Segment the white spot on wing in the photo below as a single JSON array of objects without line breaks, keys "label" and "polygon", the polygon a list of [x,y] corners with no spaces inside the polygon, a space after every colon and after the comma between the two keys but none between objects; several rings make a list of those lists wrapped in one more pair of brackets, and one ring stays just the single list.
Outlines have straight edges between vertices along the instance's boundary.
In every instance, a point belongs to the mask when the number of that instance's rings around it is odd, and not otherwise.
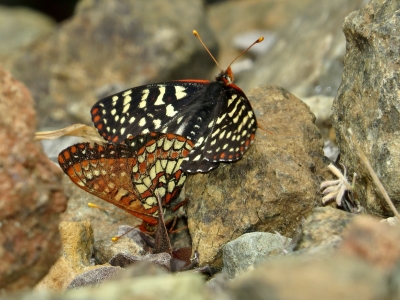
[{"label": "white spot on wing", "polygon": [[156,129],[160,128],[161,124],[161,120],[159,119],[155,119],[153,120],[154,128],[155,129]]},{"label": "white spot on wing", "polygon": [[218,127],[217,130],[215,130],[212,134],[212,138],[214,138],[216,134],[217,135],[220,131],[220,130]]},{"label": "white spot on wing", "polygon": [[124,97],[124,100],[123,105],[125,105],[129,104],[132,99],[129,95],[128,95]]},{"label": "white spot on wing", "polygon": [[139,108],[143,108],[146,107],[146,101],[148,97],[150,91],[148,90],[150,89],[146,89],[142,91],[142,96],[141,101],[138,106]]},{"label": "white spot on wing", "polygon": [[130,95],[132,92],[132,90],[130,89],[126,91],[121,95],[124,97]]},{"label": "white spot on wing", "polygon": [[226,113],[221,116],[222,117],[217,118],[217,122],[215,123],[220,124],[223,119],[225,118],[226,114]]},{"label": "white spot on wing", "polygon": [[200,154],[196,156],[193,160],[193,161],[197,161],[200,160],[201,156]]},{"label": "white spot on wing", "polygon": [[139,122],[139,126],[143,127],[146,123],[146,119],[143,117]]},{"label": "white spot on wing", "polygon": [[130,106],[130,103],[127,103],[124,107],[122,112],[125,113],[129,110]]},{"label": "white spot on wing", "polygon": [[166,106],[166,114],[168,117],[172,117],[176,115],[177,113],[177,111],[175,111],[173,105],[170,104]]},{"label": "white spot on wing", "polygon": [[175,93],[177,100],[179,100],[186,96],[188,94],[185,92],[186,88],[182,86],[175,86]]},{"label": "white spot on wing", "polygon": [[228,108],[232,103],[237,97],[237,95],[233,95],[232,98],[231,97],[228,101]]},{"label": "white spot on wing", "polygon": [[227,114],[231,117],[232,117],[236,111],[237,109],[237,107],[240,101],[237,101],[235,107]]},{"label": "white spot on wing", "polygon": [[204,137],[200,137],[195,145],[195,147],[196,147],[200,146],[203,142],[204,141]]},{"label": "white spot on wing", "polygon": [[163,100],[165,93],[166,89],[165,86],[161,85],[160,84],[159,89],[160,93],[155,102],[154,101],[154,105],[163,105],[166,103]]}]

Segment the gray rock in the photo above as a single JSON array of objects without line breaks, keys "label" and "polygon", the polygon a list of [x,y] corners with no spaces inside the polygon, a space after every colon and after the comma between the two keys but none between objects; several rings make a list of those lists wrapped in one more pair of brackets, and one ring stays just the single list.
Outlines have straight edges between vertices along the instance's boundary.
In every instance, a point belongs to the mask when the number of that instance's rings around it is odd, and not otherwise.
[{"label": "gray rock", "polygon": [[[264,35],[265,41],[257,46],[253,47],[251,51],[233,64],[232,69],[235,73],[235,77],[238,81],[241,88],[246,92],[257,85],[269,83],[267,80],[253,84],[247,81],[245,85],[241,85],[243,77],[250,76],[257,69],[266,69],[265,65],[256,64],[252,63],[254,68],[248,72],[239,73],[243,60],[250,61],[259,55],[268,56],[269,44],[275,45],[281,34],[277,29],[284,26],[291,27],[293,20],[301,14],[306,6],[316,0],[306,0],[292,1],[289,6],[285,1],[267,0],[250,0],[246,1],[220,1],[208,7],[208,19],[210,26],[216,34],[220,48],[220,53],[218,60],[221,68],[225,69],[239,53],[246,48],[260,36]],[[280,60],[280,66],[286,65],[288,61]],[[257,32],[254,37],[248,38],[251,34]],[[215,67],[215,74],[219,70]],[[264,32],[269,30],[269,35]]]},{"label": "gray rock", "polygon": [[303,223],[301,231],[301,236],[295,248],[295,250],[309,249],[314,247],[328,245],[331,247],[335,246],[341,242],[344,231],[346,230],[349,224],[355,216],[355,215],[327,206],[329,207],[323,207],[315,208],[307,219]]},{"label": "gray rock", "polygon": [[90,108],[98,100],[99,94],[104,94],[104,88],[114,84],[127,88],[159,81],[192,77],[208,78],[209,70],[215,64],[192,33],[192,29],[197,29],[215,55],[217,46],[205,19],[204,9],[202,0],[192,1],[189,6],[184,0],[175,1],[173,5],[161,0],[154,1],[136,0],[109,2],[105,0],[97,1],[85,0],[79,2],[74,16],[60,25],[58,30],[15,55],[12,61],[7,61],[7,68],[12,70],[19,79],[25,82],[38,102],[37,107],[40,118],[40,127],[70,125],[78,120],[88,124],[90,120]]},{"label": "gray rock", "polygon": [[345,67],[341,85],[333,105],[332,119],[341,153],[341,161],[348,169],[348,174],[357,173],[356,192],[362,205],[370,213],[381,216],[388,216],[392,214],[359,158],[359,154],[354,145],[349,140],[348,128],[351,127],[357,140],[373,168],[382,181],[385,188],[397,208],[400,208],[400,142],[399,133],[400,129],[399,82],[400,71],[398,65],[400,58],[400,29],[398,12],[400,8],[400,2],[385,0],[373,0],[363,8],[350,14],[345,20],[343,27],[347,42],[347,50],[344,60]]},{"label": "gray rock", "polygon": [[0,40],[2,41],[0,45],[0,61],[3,62],[10,59],[10,57],[23,47],[28,45],[39,38],[49,34],[56,28],[56,22],[44,14],[38,12],[38,11],[21,7],[14,7],[0,6]]},{"label": "gray rock", "polygon": [[244,273],[247,269],[264,261],[267,260],[268,253],[275,249],[284,251],[285,237],[278,234],[274,234],[266,232],[254,232],[250,233],[244,234],[238,238],[226,244],[223,248],[223,266],[222,273],[227,273],[231,279],[232,278],[239,274]]},{"label": "gray rock", "polygon": [[306,7],[303,6],[301,10],[278,29],[276,33],[278,38],[267,54],[258,57],[255,61],[256,68],[246,72],[237,80],[236,84],[246,91],[255,86],[266,83],[281,86],[300,98],[317,95],[334,96],[340,84],[343,67],[342,59],[345,53],[345,39],[341,30],[341,25],[346,15],[352,11],[359,8],[364,4],[365,0],[338,0],[334,1],[328,0],[316,0],[308,2]]},{"label": "gray rock", "polygon": [[360,260],[337,256],[333,257],[325,257],[325,259],[314,259],[311,257],[284,257],[264,263],[251,272],[237,277],[232,281],[228,290],[231,295],[231,299],[324,299],[330,300],[339,299],[345,300],[349,299],[390,299],[385,297],[389,294],[389,290],[387,286],[387,277],[385,273]]},{"label": "gray rock", "polygon": [[126,237],[121,237],[118,241],[114,242],[109,239],[96,240],[95,245],[95,250],[96,248],[95,254],[96,262],[99,264],[103,264],[108,262],[114,256],[119,253],[126,253],[134,256],[143,255],[146,253],[142,245],[137,244],[133,239]]},{"label": "gray rock", "polygon": [[102,266],[97,268],[84,272],[80,274],[72,280],[70,284],[68,285],[67,290],[85,287],[88,286],[93,287],[97,286],[101,283],[112,277],[120,271],[123,270],[119,267],[109,266]]},{"label": "gray rock", "polygon": [[159,299],[184,300],[189,299],[198,300],[207,299],[207,294],[204,292],[205,288],[205,283],[200,275],[191,273],[182,273],[174,276],[168,275],[137,277],[130,279],[123,279],[116,281],[111,281],[104,284],[93,289],[82,289],[71,291],[65,294],[64,299],[73,299],[77,300],[82,299],[128,299]]},{"label": "gray rock", "polygon": [[[120,278],[116,280],[110,280],[93,288],[89,286],[71,290],[64,293],[52,293],[48,291],[31,291],[0,297],[3,300],[83,300],[94,299],[101,300],[109,299],[118,300],[130,299],[135,300],[143,299],[150,300],[162,299],[171,300],[188,300],[186,299],[201,300],[212,299],[207,292],[205,286],[205,282],[201,275],[187,272],[172,276],[168,274],[155,274],[141,277],[127,278]],[[102,272],[105,274],[112,273],[109,269]],[[117,272],[117,276],[124,272]]]},{"label": "gray rock", "polygon": [[333,96],[315,95],[316,96],[307,97],[300,99],[304,102],[309,106],[311,111],[315,114],[316,118],[316,124],[320,130],[323,137],[325,141],[330,140],[335,140],[335,136],[332,127],[332,123],[330,118],[332,105],[334,97]]},{"label": "gray rock", "polygon": [[165,252],[154,254],[149,254],[142,256],[134,256],[129,254],[123,253],[118,253],[111,259],[109,263],[113,266],[119,266],[124,268],[137,263],[138,262],[150,262],[155,264],[163,268],[168,271],[171,271],[171,255]]}]

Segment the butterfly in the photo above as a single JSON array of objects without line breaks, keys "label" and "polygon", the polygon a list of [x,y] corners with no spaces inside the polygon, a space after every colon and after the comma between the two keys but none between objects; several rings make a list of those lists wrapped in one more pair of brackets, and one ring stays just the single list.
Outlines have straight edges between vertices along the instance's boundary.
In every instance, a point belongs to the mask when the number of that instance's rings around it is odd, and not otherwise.
[{"label": "butterfly", "polygon": [[[249,101],[243,91],[233,83],[233,74],[230,66],[219,74],[213,82],[205,80],[181,80],[150,84],[131,88],[107,97],[97,102],[91,109],[92,120],[100,135],[109,142],[118,143],[122,142],[129,137],[150,132],[172,133],[185,137],[194,143],[193,149],[181,164],[181,169],[186,173],[207,172],[218,167],[221,162],[231,162],[239,160],[254,141],[257,124],[256,117]],[[255,44],[260,42],[264,39],[261,37],[245,50],[242,54]],[[193,32],[204,45],[197,32]],[[210,55],[215,60],[207,48]]]},{"label": "butterfly", "polygon": [[176,201],[188,175],[180,169],[182,162],[189,154],[193,147],[193,142],[184,137],[173,134],[169,134],[150,132],[150,133],[129,138],[122,143],[109,143],[101,144],[79,143],[62,150],[58,157],[58,161],[62,169],[78,187],[112,204],[143,220],[146,225],[156,225],[158,221],[158,208],[157,195],[161,198],[163,207],[167,209],[171,214],[178,205]]}]

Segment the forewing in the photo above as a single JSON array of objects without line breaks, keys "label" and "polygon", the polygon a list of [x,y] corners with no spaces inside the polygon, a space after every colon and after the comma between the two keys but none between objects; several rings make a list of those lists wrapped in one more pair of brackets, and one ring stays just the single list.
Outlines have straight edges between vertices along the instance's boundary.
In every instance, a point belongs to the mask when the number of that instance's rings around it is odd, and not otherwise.
[{"label": "forewing", "polygon": [[193,105],[197,105],[196,100],[202,95],[204,90],[208,86],[208,81],[173,81],[175,82],[158,83],[132,88],[105,98],[97,102],[91,109],[92,119],[95,126],[103,138],[110,142],[121,142],[129,137],[152,132],[175,133],[195,140],[199,133],[190,134],[191,129],[182,127],[181,122],[188,122],[190,109]]}]

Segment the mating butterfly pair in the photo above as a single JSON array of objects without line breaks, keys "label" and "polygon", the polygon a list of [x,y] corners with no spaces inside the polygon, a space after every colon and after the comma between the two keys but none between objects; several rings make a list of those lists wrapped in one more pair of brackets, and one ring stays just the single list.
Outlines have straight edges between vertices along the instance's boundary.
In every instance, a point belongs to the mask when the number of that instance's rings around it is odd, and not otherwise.
[{"label": "mating butterfly pair", "polygon": [[[207,172],[218,167],[220,162],[231,162],[239,160],[254,140],[257,127],[257,121],[248,99],[240,88],[233,84],[233,76],[230,66],[225,71],[221,71],[214,82],[203,80],[183,80],[152,84],[132,88],[100,100],[91,110],[93,123],[104,139],[110,143],[104,146],[84,144],[79,144],[68,148],[60,154],[59,161],[62,168],[78,186],[95,195],[120,207],[150,224],[156,222],[157,205],[155,191],[161,196],[165,205],[176,198],[186,179],[186,173]],[[168,152],[164,147],[165,143],[177,145],[172,152]],[[248,48],[264,40],[260,38]],[[195,30],[194,33],[204,45]]]}]

